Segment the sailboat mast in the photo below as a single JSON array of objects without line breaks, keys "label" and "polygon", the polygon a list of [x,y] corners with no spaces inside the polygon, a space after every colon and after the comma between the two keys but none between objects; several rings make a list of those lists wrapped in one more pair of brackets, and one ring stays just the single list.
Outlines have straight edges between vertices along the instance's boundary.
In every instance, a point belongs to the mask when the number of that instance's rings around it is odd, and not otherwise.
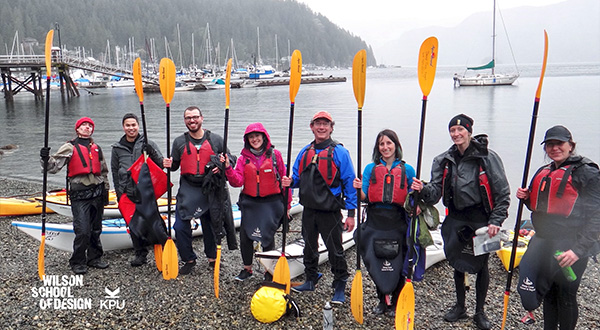
[{"label": "sailboat mast", "polygon": [[278,52],[277,35],[276,33],[275,35],[275,66],[275,70],[279,71],[278,64],[278,58],[279,60]]},{"label": "sailboat mast", "polygon": [[259,27],[257,27],[257,57],[258,65],[262,65],[262,61],[260,55],[260,40],[259,31]]},{"label": "sailboat mast", "polygon": [[493,76],[495,73],[495,57],[496,37],[496,0],[494,0],[493,3],[494,6],[493,11],[493,31],[492,36],[493,40],[492,47],[492,57],[493,65],[491,69]]},{"label": "sailboat mast", "polygon": [[179,24],[176,25],[177,29],[178,43],[179,59],[180,65],[180,70],[184,69],[183,68],[182,51],[181,43],[180,28]]}]

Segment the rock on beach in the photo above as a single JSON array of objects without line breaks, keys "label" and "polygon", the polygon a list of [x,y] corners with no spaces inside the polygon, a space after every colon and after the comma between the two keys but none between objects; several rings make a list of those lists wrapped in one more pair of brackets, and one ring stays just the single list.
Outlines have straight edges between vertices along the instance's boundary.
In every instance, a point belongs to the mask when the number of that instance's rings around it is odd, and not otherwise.
[{"label": "rock on beach", "polygon": [[[190,275],[179,275],[176,280],[165,281],[156,269],[152,251],[148,256],[148,264],[135,268],[128,265],[134,250],[106,251],[104,257],[111,265],[106,270],[90,269],[83,279],[83,285],[70,287],[70,297],[39,297],[40,289],[45,285],[37,276],[37,258],[40,242],[9,225],[12,220],[40,222],[41,216],[0,217],[0,280],[3,284],[0,289],[0,327],[7,329],[226,329],[322,329],[323,305],[332,295],[331,283],[333,279],[327,262],[318,269],[325,274],[314,292],[292,293],[301,310],[302,316],[298,318],[287,316],[272,324],[262,324],[254,319],[250,310],[250,301],[253,294],[260,286],[263,270],[254,262],[254,276],[244,282],[233,280],[243,266],[239,251],[223,250],[220,277],[220,299],[215,298],[213,288],[213,274],[203,253],[202,238],[194,238],[193,246],[199,257],[197,265]],[[451,267],[445,260],[428,269],[424,281],[415,283],[415,329],[476,329],[472,320],[475,304],[475,275],[469,275],[472,288],[467,294],[468,319],[453,323],[443,322],[443,315],[455,302]],[[363,271],[364,325],[357,324],[350,311],[350,289],[356,263],[356,248],[350,248],[346,254],[351,275],[346,291],[346,304],[334,307],[335,329],[394,329],[394,318],[375,315],[370,311],[377,303],[375,288],[366,271]],[[578,329],[597,329],[600,323],[600,272],[598,264],[590,260],[579,290],[579,318]],[[499,329],[501,324],[506,272],[497,256],[490,256],[490,285],[487,299],[486,312],[495,329]],[[519,322],[525,314],[515,288],[518,277],[518,269],[514,272],[506,329],[541,329],[543,321],[541,307],[534,312],[537,322],[531,326]],[[45,271],[47,275],[73,275],[68,265],[70,254],[47,246],[45,252]],[[42,190],[40,183],[0,178],[3,196],[34,194]],[[300,219],[292,220],[288,241],[299,237]],[[47,217],[47,222],[69,222],[70,218],[50,213]],[[63,307],[77,307],[80,301],[91,301],[90,309],[63,309]],[[107,290],[113,292],[119,288],[118,298],[109,297]],[[282,236],[277,234],[278,246]],[[292,281],[303,281],[302,277]]]}]

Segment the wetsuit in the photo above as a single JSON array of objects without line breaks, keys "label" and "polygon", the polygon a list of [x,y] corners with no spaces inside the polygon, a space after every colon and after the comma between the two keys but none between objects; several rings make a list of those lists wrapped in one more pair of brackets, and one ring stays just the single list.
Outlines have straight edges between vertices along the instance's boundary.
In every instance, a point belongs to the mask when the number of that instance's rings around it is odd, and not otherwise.
[{"label": "wetsuit", "polygon": [[[465,272],[472,273],[477,273],[476,290],[476,312],[482,312],[489,284],[488,258],[489,254],[474,256],[472,238],[476,229],[491,224],[501,227],[508,214],[508,209],[510,201],[510,189],[501,160],[495,152],[487,148],[487,136],[479,135],[472,138],[468,147],[461,156],[456,145],[434,158],[431,173],[431,181],[425,185],[421,193],[424,202],[433,206],[442,198],[444,204],[449,210],[441,229],[444,242],[444,251],[451,266],[455,269],[454,276],[458,305],[464,307],[465,301],[465,289],[464,280]],[[483,199],[488,197],[481,191],[479,177],[481,167],[485,167],[492,191],[492,202],[493,207],[488,213]]]},{"label": "wetsuit", "polygon": [[[366,166],[363,172],[362,183],[362,189],[366,196],[369,203],[367,207],[367,220],[361,224],[360,252],[369,273],[375,284],[380,302],[385,302],[385,295],[391,295],[391,306],[395,306],[398,297],[404,285],[405,279],[402,273],[403,264],[408,250],[406,242],[408,223],[406,212],[403,207],[404,201],[415,174],[413,167],[396,159],[392,165],[391,173],[395,179],[387,183],[383,174],[387,172],[386,163],[381,159],[379,164],[371,163]],[[387,255],[388,250],[379,249],[382,244],[390,247],[397,252]],[[386,186],[393,185],[393,194],[384,194],[383,199],[380,193],[387,192]],[[382,173],[375,173],[374,168],[380,169]]]},{"label": "wetsuit", "polygon": [[[586,158],[579,156],[571,156],[557,168],[554,163],[543,166],[533,177],[529,188],[531,196],[524,202],[532,212],[531,217],[536,233],[528,244],[528,248],[520,262],[519,283],[517,287],[523,305],[526,310],[532,311],[544,303],[544,329],[575,329],[578,317],[577,292],[589,258],[599,252],[598,241],[600,230],[600,172],[597,165]],[[554,255],[557,250],[562,251],[572,250],[580,259],[571,266],[577,278],[574,282],[569,282],[562,273]],[[568,216],[563,210],[570,210]]]},{"label": "wetsuit", "polygon": [[[108,168],[101,149],[89,138],[78,138],[66,143],[60,147],[58,151],[49,158],[48,167],[48,173],[58,173],[66,164],[72,173],[67,173],[69,198],[73,215],[73,226],[75,237],[73,244],[73,253],[69,261],[70,267],[94,263],[102,257],[103,251],[100,237],[102,230],[102,218],[105,204],[108,200],[107,195],[110,188],[108,177]],[[99,169],[95,168],[100,165]]]},{"label": "wetsuit", "polygon": [[[305,244],[303,252],[306,277],[306,281],[317,283],[318,277],[317,271],[318,261],[318,238],[320,234],[324,241],[328,251],[331,270],[334,275],[334,287],[339,283],[346,282],[349,275],[341,238],[343,230],[341,208],[347,208],[349,217],[354,217],[356,206],[356,189],[352,187],[355,174],[349,152],[346,148],[332,140],[332,138],[318,144],[311,143],[303,148],[298,155],[293,167],[292,188],[300,188],[300,201],[304,208],[302,216],[302,234]],[[318,164],[307,164],[311,162],[304,162],[306,152],[322,155],[319,159]],[[331,157],[321,154],[328,151],[329,147],[333,148]],[[320,207],[316,201],[320,201],[327,207]],[[338,173],[331,177],[328,173]],[[301,169],[303,162],[306,166]],[[331,184],[326,183],[331,180]]]},{"label": "wetsuit", "polygon": [[[244,187],[240,195],[238,203],[241,213],[240,248],[243,262],[245,266],[251,266],[254,252],[253,247],[253,242],[260,242],[264,251],[269,251],[275,248],[274,235],[281,222],[285,212],[282,192],[279,181],[285,174],[285,166],[280,152],[271,145],[270,138],[265,128],[259,122],[248,126],[244,134],[245,147],[241,150],[241,155],[237,160],[235,168],[228,167],[225,173],[230,184],[234,187]],[[264,141],[261,150],[251,149],[246,135],[253,132],[262,132]]]}]

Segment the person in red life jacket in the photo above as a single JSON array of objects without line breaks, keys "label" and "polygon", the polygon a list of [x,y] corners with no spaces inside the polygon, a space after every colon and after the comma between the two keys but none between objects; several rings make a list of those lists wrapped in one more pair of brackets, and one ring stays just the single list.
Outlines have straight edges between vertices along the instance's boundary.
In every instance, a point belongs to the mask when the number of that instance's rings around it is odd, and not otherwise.
[{"label": "person in red life jacket", "polygon": [[[583,274],[586,269],[589,257],[594,256],[599,252],[600,222],[600,172],[597,164],[586,158],[575,153],[576,144],[573,140],[571,133],[566,127],[558,125],[547,130],[543,142],[545,153],[552,161],[538,170],[532,178],[530,185],[527,189],[518,188],[516,195],[532,211],[531,217],[535,232],[520,263],[519,280],[517,287],[524,308],[529,311],[534,311],[543,302],[544,329],[575,329],[578,317],[577,293]],[[561,267],[572,267],[576,280],[569,281],[561,272]],[[555,258],[557,251],[559,255]]]},{"label": "person in red life jacket", "polygon": [[227,151],[223,151],[223,141],[222,137],[202,127],[204,118],[199,108],[195,106],[189,106],[184,112],[184,120],[188,131],[175,139],[173,143],[171,158],[164,158],[163,165],[172,171],[180,169],[180,178],[175,215],[176,220],[173,226],[176,232],[176,244],[180,257],[184,263],[179,272],[184,275],[190,274],[196,263],[197,257],[192,247],[192,219],[200,219],[203,233],[204,251],[210,267],[214,267],[216,256],[216,248],[224,234],[225,227],[229,249],[237,249],[237,244],[229,195],[218,155]]},{"label": "person in red life jacket", "polygon": [[[232,168],[229,159],[221,155],[221,160],[225,162],[226,171],[225,172],[230,185],[234,187],[243,187],[239,197],[238,203],[241,214],[240,247],[244,269],[234,278],[239,281],[243,281],[253,275],[252,264],[254,251],[253,242],[259,242],[265,252],[275,249],[274,235],[282,220],[283,216],[288,216],[284,207],[282,189],[280,183],[281,179],[285,174],[286,169],[280,151],[276,150],[271,143],[269,135],[261,123],[254,123],[247,126],[243,137],[244,146],[234,168]],[[271,273],[265,272],[265,280],[272,280]]]},{"label": "person in red life jacket", "polygon": [[449,128],[450,137],[454,143],[448,150],[434,158],[431,171],[431,181],[426,184],[415,177],[410,188],[420,192],[420,196],[426,204],[435,205],[441,198],[448,211],[447,215],[441,229],[444,242],[444,250],[449,263],[454,269],[454,280],[456,291],[457,302],[444,316],[445,321],[454,322],[468,317],[465,307],[465,273],[477,274],[476,287],[476,305],[474,321],[478,329],[490,329],[491,325],[483,310],[489,285],[488,254],[474,256],[472,239],[476,230],[487,225],[489,238],[496,235],[507,217],[510,200],[510,189],[500,157],[488,147],[487,135],[472,136],[473,119],[462,113],[450,119]]},{"label": "person in red life jacket", "polygon": [[[282,178],[282,187],[299,188],[300,203],[304,206],[302,217],[302,235],[306,245],[303,250],[306,279],[302,285],[292,288],[295,292],[313,291],[320,276],[317,271],[318,261],[318,238],[320,233],[328,250],[329,260],[334,278],[332,285],[334,289],[332,303],[341,304],[345,302],[345,289],[347,280],[349,276],[341,237],[344,230],[353,231],[355,223],[354,219],[357,200],[356,191],[353,187],[355,176],[353,165],[349,152],[343,145],[331,138],[334,126],[332,115],[325,111],[315,113],[310,123],[310,127],[315,139],[301,150],[294,163],[292,178],[286,177]],[[342,222],[341,208],[349,210],[346,221]]]},{"label": "person in red life jacket", "polygon": [[[138,117],[132,113],[126,113],[122,120],[122,125],[124,134],[119,141],[112,145],[111,164],[111,169],[114,188],[117,195],[117,200],[120,200],[122,195],[126,194],[132,202],[139,200],[137,189],[129,171],[129,169],[132,165],[143,153],[146,149],[148,156],[157,166],[163,167],[163,157],[157,145],[153,141],[149,140],[147,145],[145,145],[143,136],[139,131],[139,124]],[[130,230],[129,233],[134,247],[135,255],[134,259],[130,261],[131,266],[136,267],[146,264],[148,251],[147,247],[142,244],[142,239]]]},{"label": "person in red life jacket", "polygon": [[69,261],[70,267],[75,274],[86,274],[89,267],[103,269],[109,267],[108,263],[102,260],[103,250],[100,238],[102,230],[102,218],[105,205],[108,205],[108,192],[110,188],[108,177],[108,168],[101,148],[93,142],[92,136],[94,129],[94,121],[86,116],[76,121],[75,128],[78,137],[61,146],[57,152],[51,156],[49,154],[50,148],[42,148],[40,154],[43,163],[44,158],[48,158],[48,173],[57,174],[63,167],[67,165],[67,189],[73,215],[73,226],[75,237],[73,244],[73,253]]},{"label": "person in red life jacket", "polygon": [[[403,161],[403,154],[401,145],[397,135],[393,130],[385,129],[377,135],[372,155],[373,162],[368,164],[364,169],[362,179],[356,178],[354,182],[354,188],[361,189],[361,200],[368,202],[366,220],[361,226],[360,252],[369,273],[375,284],[379,303],[373,308],[373,312],[378,315],[386,313],[391,316],[395,315],[395,308],[398,297],[404,285],[405,279],[402,273],[404,260],[408,251],[408,245],[406,241],[408,226],[408,217],[403,206],[415,173],[414,168]],[[392,247],[388,250],[381,247]]]}]

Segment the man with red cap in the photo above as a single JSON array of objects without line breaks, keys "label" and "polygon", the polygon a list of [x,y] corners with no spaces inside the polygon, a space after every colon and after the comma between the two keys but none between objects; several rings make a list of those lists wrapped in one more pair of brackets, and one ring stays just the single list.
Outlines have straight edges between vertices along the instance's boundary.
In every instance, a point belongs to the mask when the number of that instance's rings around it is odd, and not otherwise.
[{"label": "man with red cap", "polygon": [[[334,289],[332,303],[341,304],[345,302],[345,289],[347,280],[349,276],[341,239],[343,230],[351,231],[354,227],[354,219],[357,199],[356,190],[353,186],[355,175],[352,161],[348,150],[341,144],[331,138],[334,126],[334,122],[330,113],[326,111],[318,111],[309,123],[315,139],[301,150],[297,157],[294,165],[292,178],[286,177],[282,178],[282,186],[286,187],[299,188],[300,203],[304,206],[302,218],[302,233],[305,244],[303,257],[305,268],[306,280],[303,284],[291,289],[297,292],[314,290],[320,275],[317,270],[319,256],[318,249],[318,238],[320,233],[328,250],[329,260],[334,278],[332,285]],[[348,217],[342,224],[341,208],[348,209]]]},{"label": "man with red cap", "polygon": [[101,149],[91,138],[94,130],[94,121],[88,117],[83,117],[76,122],[75,127],[77,137],[61,146],[57,152],[50,157],[50,147],[44,147],[39,151],[43,164],[44,159],[48,159],[47,171],[52,174],[57,173],[65,166],[67,166],[67,190],[73,215],[73,227],[75,234],[73,245],[73,253],[69,261],[70,267],[75,274],[86,274],[89,267],[103,269],[108,267],[108,263],[102,260],[103,251],[100,239],[104,206],[108,204],[108,191],[110,187],[108,176],[108,168]]}]

